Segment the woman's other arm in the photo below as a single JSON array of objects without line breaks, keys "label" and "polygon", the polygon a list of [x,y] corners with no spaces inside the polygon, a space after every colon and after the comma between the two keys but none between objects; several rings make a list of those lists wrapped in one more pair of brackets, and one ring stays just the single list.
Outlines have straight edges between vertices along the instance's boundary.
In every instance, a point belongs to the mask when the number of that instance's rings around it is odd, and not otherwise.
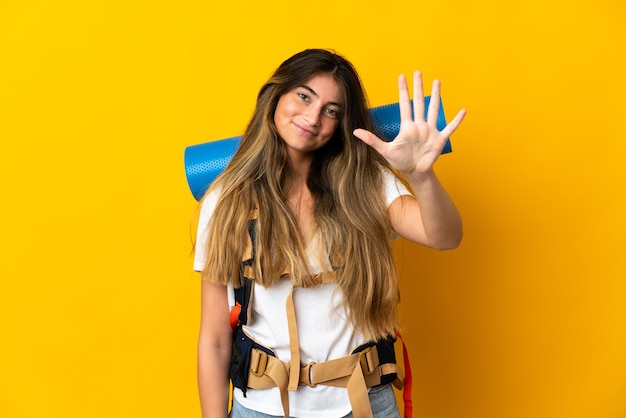
[{"label": "woman's other arm", "polygon": [[211,284],[203,280],[202,285],[201,298],[202,302],[200,331],[198,343],[198,384],[202,414],[202,418],[226,418],[228,413],[229,387],[229,368],[231,359],[232,341],[232,333],[229,321],[229,311],[227,293],[227,286]]}]

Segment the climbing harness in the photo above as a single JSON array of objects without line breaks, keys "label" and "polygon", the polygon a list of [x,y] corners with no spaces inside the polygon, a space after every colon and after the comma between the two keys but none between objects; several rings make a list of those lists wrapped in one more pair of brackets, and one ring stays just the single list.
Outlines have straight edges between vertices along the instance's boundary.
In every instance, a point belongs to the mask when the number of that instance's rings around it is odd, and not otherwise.
[{"label": "climbing harness", "polygon": [[[233,332],[233,350],[230,371],[230,375],[233,386],[241,389],[245,397],[247,389],[265,389],[278,387],[285,418],[289,416],[289,401],[288,392],[297,390],[299,386],[311,386],[322,385],[346,388],[352,408],[353,418],[372,418],[372,413],[368,396],[368,388],[391,383],[399,390],[404,389],[405,418],[412,418],[411,386],[412,384],[407,351],[399,333],[379,341],[366,343],[360,346],[347,356],[319,363],[300,364],[300,352],[293,295],[297,287],[293,286],[286,303],[291,359],[287,362],[279,360],[273,351],[255,341],[244,331],[243,326],[249,322],[254,288],[254,273],[253,268],[256,245],[256,226],[258,210],[251,210],[249,228],[249,241],[241,264],[240,279],[240,286],[234,289],[236,303],[230,314],[230,321]],[[336,273],[332,271],[319,273],[309,278],[308,282],[313,285],[336,282]],[[406,379],[396,363],[394,345],[397,336],[402,341]]]}]

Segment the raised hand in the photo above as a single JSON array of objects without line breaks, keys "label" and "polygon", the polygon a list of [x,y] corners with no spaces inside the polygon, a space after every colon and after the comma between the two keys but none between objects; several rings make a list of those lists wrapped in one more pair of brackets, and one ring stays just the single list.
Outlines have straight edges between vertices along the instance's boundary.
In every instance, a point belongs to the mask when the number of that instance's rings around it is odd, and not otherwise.
[{"label": "raised hand", "polygon": [[412,110],[407,81],[404,75],[399,76],[398,85],[399,89],[400,129],[396,138],[391,142],[385,142],[369,131],[362,129],[355,129],[354,135],[375,149],[397,170],[408,176],[424,174],[431,171],[447,140],[458,127],[466,114],[464,109],[458,112],[451,122],[440,132],[437,128],[437,120],[439,111],[440,95],[440,83],[437,79],[433,83],[430,103],[428,108],[426,120],[423,119],[424,111],[424,97],[421,72],[416,71],[413,76],[413,108]]}]

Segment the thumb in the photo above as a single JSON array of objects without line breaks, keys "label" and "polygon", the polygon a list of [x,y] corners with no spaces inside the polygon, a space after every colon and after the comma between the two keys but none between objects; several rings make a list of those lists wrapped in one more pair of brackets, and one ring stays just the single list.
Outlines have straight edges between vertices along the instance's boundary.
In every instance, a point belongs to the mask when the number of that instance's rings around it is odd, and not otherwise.
[{"label": "thumb", "polygon": [[370,131],[364,129],[358,128],[353,131],[353,135],[365,143],[373,148],[380,153],[381,153],[383,145],[386,143]]}]

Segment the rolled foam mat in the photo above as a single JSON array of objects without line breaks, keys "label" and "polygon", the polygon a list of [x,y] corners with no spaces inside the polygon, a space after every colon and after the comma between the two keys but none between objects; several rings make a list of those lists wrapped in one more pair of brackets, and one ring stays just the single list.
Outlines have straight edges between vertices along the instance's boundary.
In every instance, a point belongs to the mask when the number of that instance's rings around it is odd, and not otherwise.
[{"label": "rolled foam mat", "polygon": [[[215,179],[227,166],[238,147],[242,137],[237,136],[189,146],[185,149],[184,158],[185,169],[188,185],[195,199],[200,200],[209,186]],[[400,128],[400,119],[399,102],[369,109],[372,120],[383,140],[390,141],[396,137]],[[441,100],[437,122],[437,127],[440,131],[446,127],[446,121],[443,106]],[[449,139],[443,148],[442,153],[448,153],[452,151]],[[431,99],[428,95],[425,99],[425,114]]]}]

